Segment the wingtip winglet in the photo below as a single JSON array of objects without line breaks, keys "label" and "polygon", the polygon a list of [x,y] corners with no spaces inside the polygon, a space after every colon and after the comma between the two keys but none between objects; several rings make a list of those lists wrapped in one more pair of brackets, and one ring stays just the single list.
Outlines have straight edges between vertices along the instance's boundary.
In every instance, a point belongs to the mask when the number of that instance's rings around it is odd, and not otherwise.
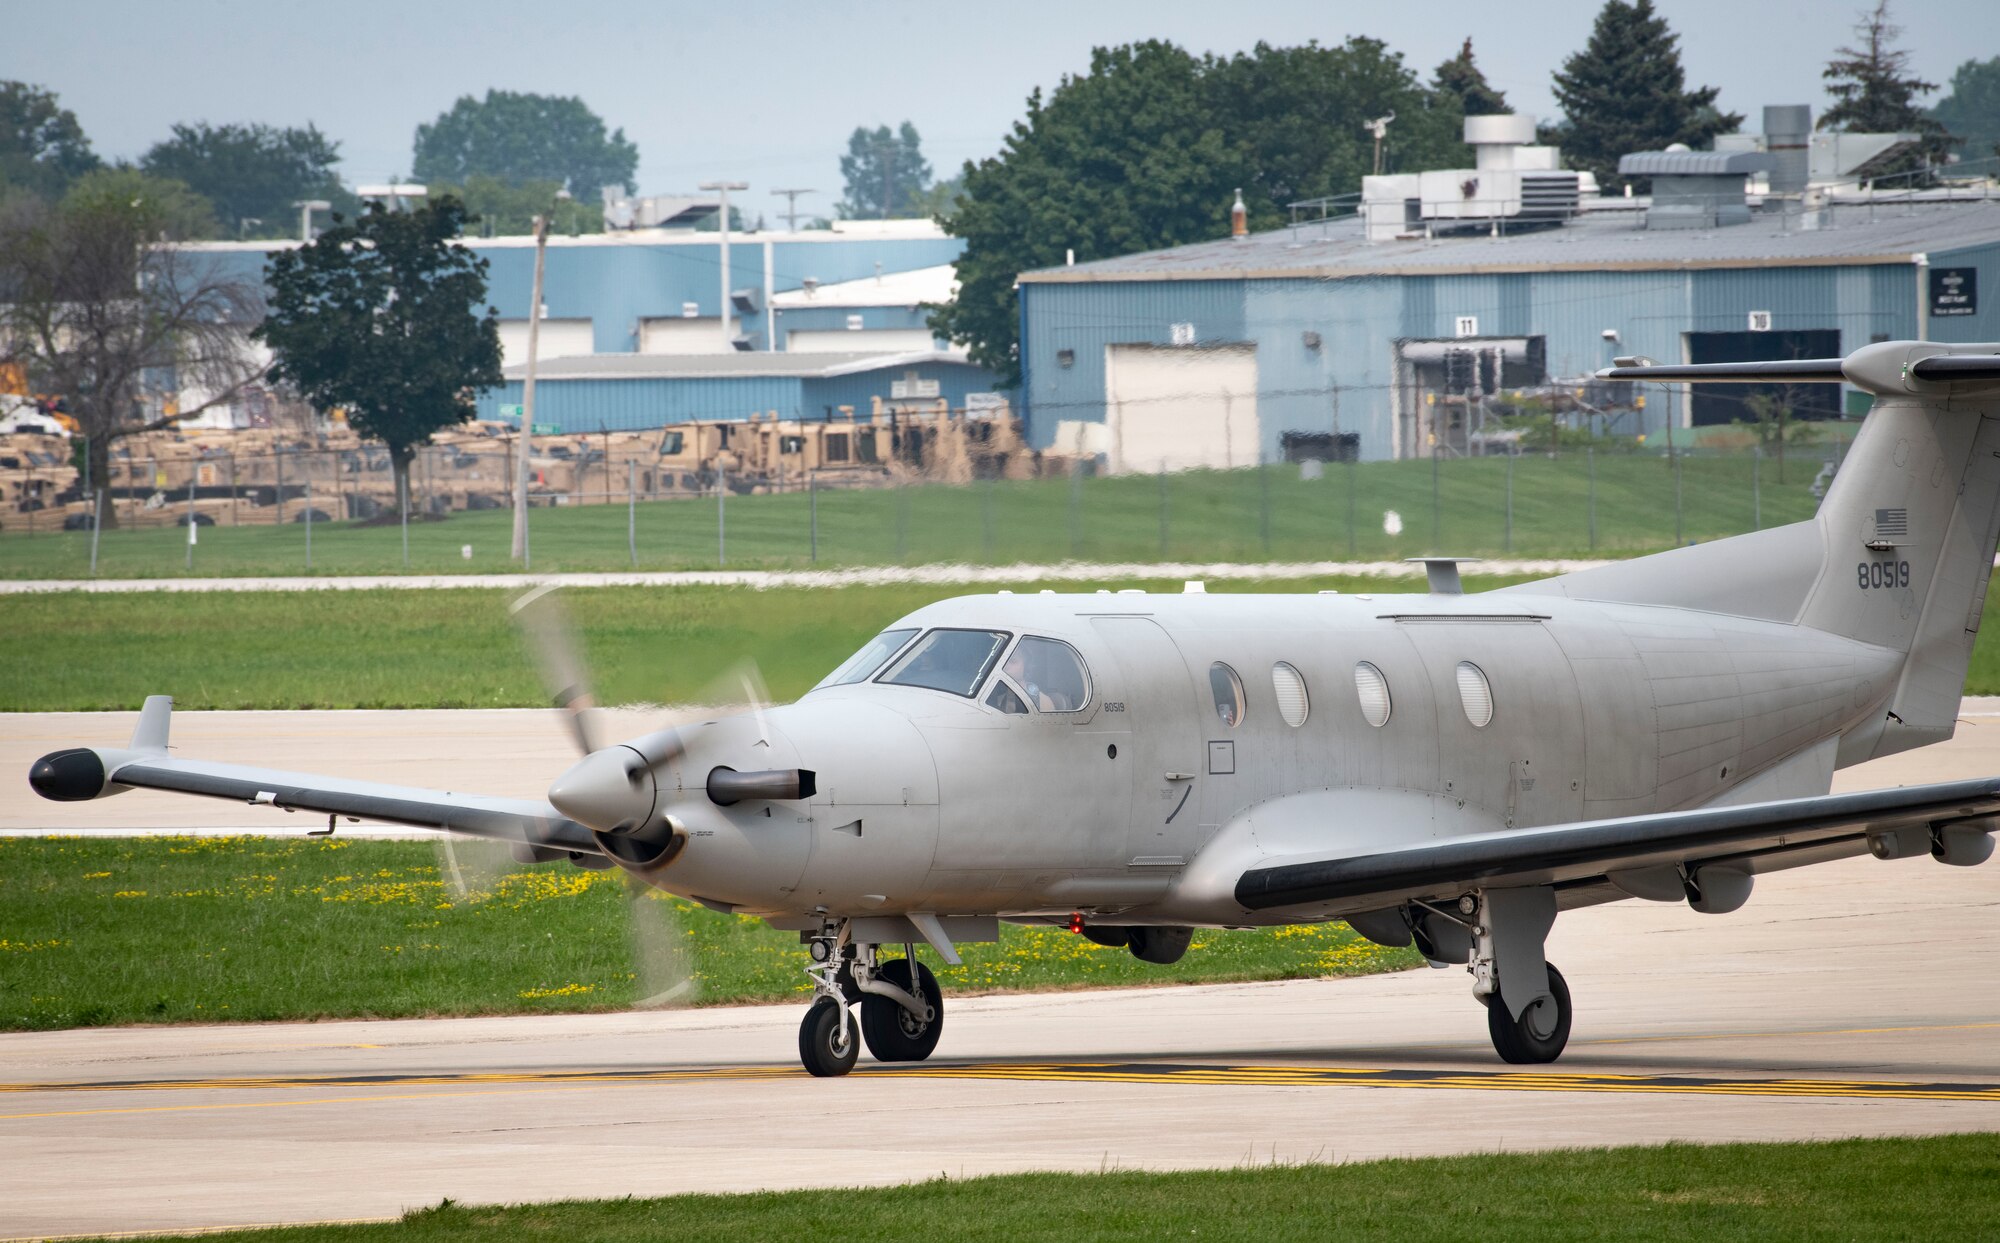
[{"label": "wingtip winglet", "polygon": [[173,697],[168,695],[151,695],[146,698],[130,742],[130,750],[148,752],[165,752],[168,746]]}]

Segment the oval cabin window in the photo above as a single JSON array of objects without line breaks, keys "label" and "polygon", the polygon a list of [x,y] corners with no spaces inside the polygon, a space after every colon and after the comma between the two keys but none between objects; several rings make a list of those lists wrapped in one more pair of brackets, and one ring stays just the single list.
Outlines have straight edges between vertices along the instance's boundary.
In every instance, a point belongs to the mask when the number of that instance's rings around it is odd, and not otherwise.
[{"label": "oval cabin window", "polygon": [[1354,673],[1356,688],[1363,717],[1370,725],[1379,728],[1387,724],[1390,717],[1392,707],[1390,694],[1386,679],[1379,669],[1371,663],[1361,662],[1356,665]]},{"label": "oval cabin window", "polygon": [[1467,719],[1474,727],[1484,727],[1492,721],[1494,706],[1490,685],[1484,673],[1475,665],[1469,662],[1461,662],[1457,665],[1456,676],[1462,704]]},{"label": "oval cabin window", "polygon": [[1246,708],[1245,694],[1239,677],[1229,665],[1218,662],[1212,664],[1209,675],[1215,709],[1220,722],[1226,727],[1233,728],[1242,722]]},{"label": "oval cabin window", "polygon": [[1272,674],[1273,689],[1279,714],[1288,725],[1297,728],[1305,722],[1310,708],[1305,684],[1302,677],[1295,667],[1283,661],[1273,665]]}]

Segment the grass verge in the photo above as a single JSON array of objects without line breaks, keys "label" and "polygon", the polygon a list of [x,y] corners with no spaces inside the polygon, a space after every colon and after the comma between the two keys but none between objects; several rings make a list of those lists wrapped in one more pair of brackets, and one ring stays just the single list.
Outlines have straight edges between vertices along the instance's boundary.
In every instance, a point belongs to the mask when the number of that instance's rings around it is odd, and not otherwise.
[{"label": "grass verge", "polygon": [[[1816,446],[1788,463],[1783,483],[1772,461],[1758,469],[1747,454],[1681,455],[1679,469],[1664,455],[1620,453],[1513,459],[1485,458],[1330,466],[1321,479],[1306,479],[1298,466],[1070,480],[1060,479],[729,497],[720,516],[713,498],[638,504],[629,543],[627,505],[620,503],[536,509],[531,516],[533,566],[536,571],[715,568],[781,568],[947,562],[1392,559],[1429,552],[1525,556],[1626,556],[1808,518],[1818,505],[1808,489],[1829,446]],[[407,561],[399,527],[315,522],[307,566],[307,531],[298,523],[203,527],[191,556],[182,527],[106,530],[100,539],[98,574],[112,577],[511,572],[511,512],[483,511],[409,525]],[[9,515],[0,538],[0,578],[84,578],[91,572],[89,532],[28,531],[36,515]]]},{"label": "grass verge", "polygon": [[[387,590],[349,592],[50,594],[0,597],[0,712],[136,709],[148,693],[170,693],[182,709],[258,709],[546,706],[540,682],[505,612],[510,593],[488,590]],[[574,589],[568,595],[602,700],[609,703],[682,703],[741,692],[716,688],[716,676],[748,655],[756,658],[776,700],[795,699],[886,623],[926,603],[967,592],[962,585],[902,585],[869,588],[756,590],[724,587]],[[1989,598],[1967,679],[1967,694],[2000,694],[2000,592]],[[1213,591],[1353,591],[1376,593],[1416,589],[1417,584],[1331,577],[1283,582],[1217,581]],[[1109,581],[1056,585],[1059,591],[1138,586],[1178,592],[1179,583]],[[1468,589],[1476,592],[1510,580],[1468,577]]]},{"label": "grass verge", "polygon": [[[491,590],[384,590],[348,592],[49,594],[0,596],[0,712],[137,708],[148,693],[171,693],[181,709],[244,709],[546,706],[546,695],[505,608],[514,593]],[[753,655],[777,700],[795,699],[888,622],[922,605],[969,591],[959,585],[907,585],[848,589],[771,589],[709,587],[576,589],[566,593],[602,699],[613,704],[700,702],[720,672]],[[1410,590],[1417,583],[1329,577],[1285,583],[1216,582],[1215,591]],[[1178,592],[1180,582],[1056,584],[1066,591],[1138,586]]]},{"label": "grass verge", "polygon": [[[131,1023],[571,1012],[625,1008],[694,973],[693,1003],[800,1001],[809,992],[796,935],[773,931],[752,917],[726,916],[660,894],[629,902],[622,876],[556,865],[514,870],[492,846],[457,843],[449,860],[426,842],[236,837],[126,839],[0,838],[0,1029],[39,1029]],[[1004,926],[999,945],[965,945],[960,968],[930,960],[947,992],[1009,991],[1365,974],[1417,965],[1414,951],[1381,949],[1339,924],[1247,932],[1202,931],[1181,963],[1156,967],[1059,929]],[[454,865],[466,884],[463,896],[445,880]],[[634,947],[665,945],[664,953],[638,953]]]},{"label": "grass verge", "polygon": [[265,1230],[230,1235],[247,1243],[423,1243],[433,1240],[536,1237],[733,1243],[760,1238],[987,1241],[1044,1240],[1077,1243],[1164,1239],[1537,1240],[1744,1240],[1990,1238],[2000,1231],[2000,1135],[1973,1134],[1910,1139],[1619,1148],[1163,1173],[1028,1174],[926,1182],[857,1192],[851,1189],[569,1202],[502,1208],[441,1204],[390,1223]]}]

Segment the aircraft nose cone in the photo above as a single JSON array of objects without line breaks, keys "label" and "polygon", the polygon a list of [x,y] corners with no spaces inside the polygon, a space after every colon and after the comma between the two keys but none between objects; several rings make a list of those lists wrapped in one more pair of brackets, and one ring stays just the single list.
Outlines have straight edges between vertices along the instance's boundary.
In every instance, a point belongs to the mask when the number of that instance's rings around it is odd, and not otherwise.
[{"label": "aircraft nose cone", "polygon": [[548,792],[549,803],[565,816],[596,831],[611,832],[641,827],[651,819],[655,806],[656,790],[652,772],[636,751],[624,746],[612,746],[589,754],[555,780]]}]

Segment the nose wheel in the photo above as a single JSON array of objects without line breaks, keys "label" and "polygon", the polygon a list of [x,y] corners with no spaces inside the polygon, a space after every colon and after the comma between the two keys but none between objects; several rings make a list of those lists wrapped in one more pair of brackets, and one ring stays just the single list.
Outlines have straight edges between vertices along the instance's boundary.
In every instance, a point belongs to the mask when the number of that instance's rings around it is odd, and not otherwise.
[{"label": "nose wheel", "polygon": [[851,1071],[857,1059],[860,1045],[859,1034],[844,1004],[829,997],[821,996],[811,1004],[801,1024],[799,1035],[800,1058],[805,1069],[815,1077],[839,1077]]},{"label": "nose wheel", "polygon": [[[837,1077],[851,1072],[863,1040],[879,1062],[923,1061],[935,1050],[942,1029],[942,994],[932,972],[916,959],[913,945],[904,945],[904,958],[878,964],[875,945],[852,942],[847,921],[830,922],[808,942],[812,964],[806,970],[816,994],[800,1026],[799,1046],[802,1065],[814,1077]],[[861,1008],[858,1024],[850,1008],[858,1000]]]}]

